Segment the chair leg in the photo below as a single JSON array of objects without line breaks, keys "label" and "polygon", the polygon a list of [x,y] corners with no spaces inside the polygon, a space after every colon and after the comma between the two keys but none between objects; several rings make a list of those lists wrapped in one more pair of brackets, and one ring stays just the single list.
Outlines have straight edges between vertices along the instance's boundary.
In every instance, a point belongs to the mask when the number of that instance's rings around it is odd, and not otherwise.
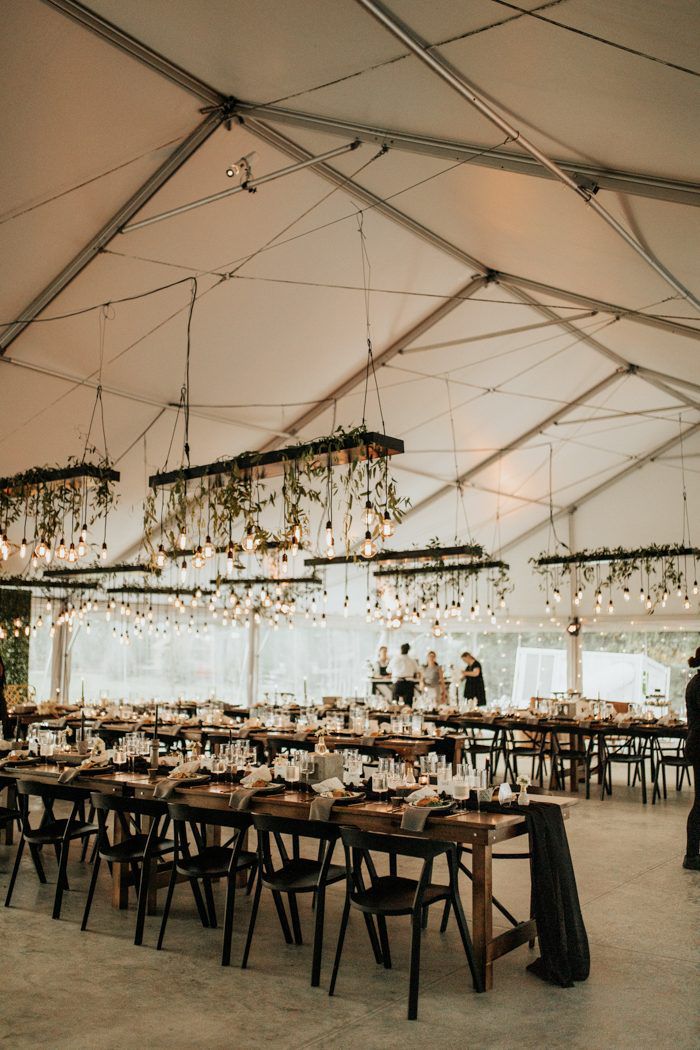
[{"label": "chair leg", "polygon": [[189,880],[192,892],[202,925],[205,928],[209,928],[210,924],[208,913],[206,908],[204,902],[198,883],[196,879],[193,878]]},{"label": "chair leg", "polygon": [[257,872],[257,868],[254,866],[251,867],[246,887],[246,896],[250,896],[251,893],[255,884],[255,880]]},{"label": "chair leg", "polygon": [[[257,915],[262,887],[262,878],[259,872],[256,884],[251,913],[244,952],[241,964],[242,969],[247,968],[248,961]],[[278,896],[273,893],[273,897]]]},{"label": "chair leg", "polygon": [[295,945],[302,945],[303,941],[298,908],[297,898],[295,893],[288,893],[289,908],[292,922],[292,926],[294,941]]},{"label": "chair leg", "polygon": [[229,966],[230,962],[232,938],[233,921],[235,906],[235,895],[237,871],[230,871],[227,879],[224,916],[224,934],[222,952],[222,966]]},{"label": "chair leg", "polygon": [[323,943],[325,908],[325,886],[320,886],[316,894],[316,899],[313,948],[311,982],[311,987],[318,987],[320,983]]},{"label": "chair leg", "polygon": [[383,957],[375,926],[371,915],[367,913],[363,913],[363,916],[376,964],[383,965]]},{"label": "chair leg", "polygon": [[409,985],[408,1020],[417,1020],[418,995],[419,989],[421,933],[422,909],[419,905],[412,914]]},{"label": "chair leg", "polygon": [[146,853],[143,858],[141,866],[140,877],[138,886],[137,905],[137,914],[134,941],[135,946],[140,946],[143,942],[143,938],[148,900],[148,895],[153,858]]},{"label": "chair leg", "polygon": [[25,843],[23,835],[19,840],[15,860],[5,901],[5,907],[10,907],[13,892],[16,880]]},{"label": "chair leg", "polygon": [[40,883],[45,884],[47,881],[41,859],[41,854],[39,848],[30,844],[29,845],[29,851]]},{"label": "chair leg", "polygon": [[54,903],[52,915],[52,918],[58,920],[60,917],[64,888],[68,888],[67,883],[66,873],[70,840],[66,839],[62,843]]},{"label": "chair leg", "polygon": [[350,901],[346,894],[338,937],[331,979],[329,987],[329,996],[333,996],[335,989],[345,936],[349,920],[350,906]]},{"label": "chair leg", "polygon": [[[84,863],[86,858],[89,841],[87,836],[83,838],[80,859],[81,863]],[[93,822],[95,817],[95,809],[91,802],[89,807],[87,820],[88,824]]]},{"label": "chair leg", "polygon": [[272,895],[278,915],[284,937],[287,944],[292,944],[293,940],[280,892],[273,891]]},{"label": "chair leg", "polygon": [[211,879],[206,877],[203,881],[204,896],[208,914],[210,928],[217,928],[217,920],[215,902],[213,894]]},{"label": "chair leg", "polygon": [[484,988],[475,961],[471,939],[467,927],[458,888],[458,868],[456,860],[452,860],[451,899],[460,935],[471,973],[474,988],[478,992],[483,992]]},{"label": "chair leg", "polygon": [[384,967],[386,969],[391,969],[392,965],[386,920],[383,915],[377,915],[377,925],[379,933],[379,937]]},{"label": "chair leg", "polygon": [[645,806],[647,803],[647,796],[646,777],[645,760],[643,755],[639,764],[639,768],[642,790],[642,801]]},{"label": "chair leg", "polygon": [[448,898],[445,903],[439,931],[441,934],[446,932],[448,924],[451,907],[451,902]]},{"label": "chair leg", "polygon": [[156,950],[161,951],[165,932],[171,906],[177,874],[175,859],[173,864],[170,876],[159,934],[157,943]]},{"label": "chair leg", "polygon": [[101,858],[98,853],[94,863],[87,897],[84,911],[80,929],[84,931],[86,930],[98,876],[101,862]]}]

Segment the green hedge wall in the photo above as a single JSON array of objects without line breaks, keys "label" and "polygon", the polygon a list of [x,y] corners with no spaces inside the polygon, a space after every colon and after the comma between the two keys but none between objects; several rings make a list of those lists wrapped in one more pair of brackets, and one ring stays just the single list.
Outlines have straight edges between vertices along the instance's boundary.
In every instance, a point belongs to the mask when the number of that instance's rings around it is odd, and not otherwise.
[{"label": "green hedge wall", "polygon": [[31,592],[0,590],[0,623],[6,635],[0,642],[0,653],[5,665],[8,684],[22,684],[28,682],[29,656],[29,638],[22,629],[18,638],[13,637],[14,620],[19,617],[25,623],[29,622],[31,615]]}]

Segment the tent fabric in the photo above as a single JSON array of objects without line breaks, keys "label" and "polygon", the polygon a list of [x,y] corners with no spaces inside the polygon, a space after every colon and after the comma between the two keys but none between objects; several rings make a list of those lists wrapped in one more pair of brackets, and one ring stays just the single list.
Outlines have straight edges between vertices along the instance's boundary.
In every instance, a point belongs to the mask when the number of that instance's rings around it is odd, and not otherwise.
[{"label": "tent fabric", "polygon": [[[101,364],[110,451],[122,471],[121,500],[110,529],[114,560],[137,550],[148,474],[164,463],[183,380],[187,308],[195,276],[198,298],[193,316],[190,444],[197,462],[360,422],[364,388],[333,394],[366,360],[365,282],[369,280],[370,333],[377,356],[446,302],[453,308],[377,370],[386,432],[404,439],[407,452],[394,463],[399,488],[415,505],[400,530],[401,546],[470,533],[490,550],[506,546],[518,587],[513,606],[526,614],[541,606],[526,560],[547,545],[549,509],[578,505],[574,526],[576,547],[681,540],[681,451],[692,521],[700,516],[700,346],[700,314],[561,184],[545,177],[365,143],[329,163],[348,183],[338,189],[312,168],[112,239],[0,356],[0,474],[77,454],[82,448]],[[0,224],[0,334],[203,120],[203,99],[69,16],[70,3],[4,0],[1,54],[3,164]],[[550,157],[695,188],[699,72],[694,48],[700,17],[690,0],[641,7],[626,0],[569,0],[520,3],[394,0],[392,9],[469,79]],[[88,9],[226,97],[379,128],[522,152],[412,57],[354,2],[190,0],[92,0]],[[260,137],[246,115],[215,131],[139,211],[139,220],[231,187],[225,168],[251,152],[255,176],[289,166],[290,154]],[[598,191],[598,200],[687,287],[700,290],[700,207],[635,192]],[[292,125],[267,115],[265,125],[315,156],[353,139],[347,132]],[[687,430],[687,438],[587,503],[586,494]],[[421,235],[357,198],[355,183],[443,240]],[[551,287],[548,293],[498,278],[459,298],[474,276],[489,270]],[[677,320],[684,330],[639,324],[626,310]],[[587,307],[576,296],[613,303],[611,312]],[[369,396],[368,422],[381,424],[376,397]],[[316,405],[317,415],[299,430],[295,421]],[[483,460],[513,443],[514,447],[482,470]],[[66,315],[105,302],[109,310]],[[371,267],[363,273],[361,235]]]}]

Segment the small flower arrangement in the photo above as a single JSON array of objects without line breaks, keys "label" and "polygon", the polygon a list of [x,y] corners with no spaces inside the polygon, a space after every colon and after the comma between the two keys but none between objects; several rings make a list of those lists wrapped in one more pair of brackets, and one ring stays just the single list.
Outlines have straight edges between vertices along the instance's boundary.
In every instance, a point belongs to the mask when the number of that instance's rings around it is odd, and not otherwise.
[{"label": "small flower arrangement", "polygon": [[518,803],[521,805],[529,805],[529,799],[527,793],[527,789],[531,782],[530,777],[524,774],[517,777],[516,782],[520,789],[520,792],[518,798]]}]

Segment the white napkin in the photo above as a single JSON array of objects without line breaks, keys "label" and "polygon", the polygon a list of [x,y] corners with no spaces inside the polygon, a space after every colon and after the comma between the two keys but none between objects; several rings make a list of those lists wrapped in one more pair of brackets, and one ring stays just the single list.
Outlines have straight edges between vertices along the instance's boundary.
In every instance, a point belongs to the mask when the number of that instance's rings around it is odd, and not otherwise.
[{"label": "white napkin", "polygon": [[240,781],[240,787],[250,788],[254,782],[258,780],[264,780],[268,782],[272,781],[272,774],[268,766],[262,766],[252,770],[252,771]]},{"label": "white napkin", "polygon": [[513,793],[510,787],[510,785],[504,782],[500,785],[498,795],[498,802],[502,805],[511,801],[513,797]]},{"label": "white napkin", "polygon": [[427,797],[437,797],[437,793],[434,787],[429,786],[425,786],[418,789],[407,796],[406,801],[414,804],[420,800]]},{"label": "white napkin", "polygon": [[313,785],[313,789],[316,793],[321,794],[335,790],[344,790],[344,784],[336,777],[332,777]]}]

